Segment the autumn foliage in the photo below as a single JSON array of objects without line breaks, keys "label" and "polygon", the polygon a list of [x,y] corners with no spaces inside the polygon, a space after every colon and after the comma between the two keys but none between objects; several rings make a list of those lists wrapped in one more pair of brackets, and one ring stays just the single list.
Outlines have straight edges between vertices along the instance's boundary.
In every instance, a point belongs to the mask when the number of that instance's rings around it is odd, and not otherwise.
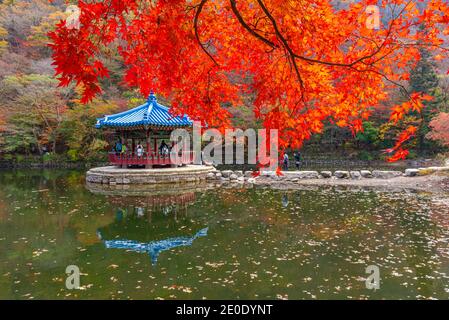
[{"label": "autumn foliage", "polygon": [[430,139],[438,141],[442,144],[446,146],[449,146],[449,113],[441,113],[430,122],[430,126],[433,130],[427,135]]},{"label": "autumn foliage", "polygon": [[4,129],[4,126],[6,122],[4,118],[4,115],[0,114],[0,131],[1,133]]},{"label": "autumn foliage", "polygon": [[[139,88],[145,96],[152,89],[171,100],[174,113],[185,113],[212,126],[222,128],[230,125],[230,114],[224,105],[237,107],[242,104],[241,97],[249,93],[253,94],[254,113],[266,128],[279,130],[280,148],[298,147],[313,134],[321,132],[326,121],[349,128],[355,133],[363,130],[362,121],[368,119],[374,107],[386,101],[392,88],[400,88],[408,101],[392,108],[391,121],[398,122],[409,112],[421,110],[423,101],[430,98],[420,93],[409,93],[403,85],[420,56],[419,47],[427,47],[439,60],[448,57],[443,38],[448,35],[449,5],[442,0],[431,0],[425,3],[399,0],[385,0],[380,6],[381,24],[379,29],[368,28],[366,22],[370,17],[365,11],[368,5],[380,4],[376,1],[364,0],[338,8],[328,0],[300,0],[296,1],[266,0],[160,0],[156,1],[108,0],[100,2],[79,2],[81,28],[68,28],[63,20],[50,35],[55,67],[61,86],[73,82],[83,88],[83,101],[88,101],[101,91],[100,79],[109,75],[104,63],[113,50],[118,50],[126,67],[124,83]],[[403,159],[408,153],[402,146],[414,135],[416,128],[409,128],[398,137],[396,146],[389,150],[391,160]]]}]

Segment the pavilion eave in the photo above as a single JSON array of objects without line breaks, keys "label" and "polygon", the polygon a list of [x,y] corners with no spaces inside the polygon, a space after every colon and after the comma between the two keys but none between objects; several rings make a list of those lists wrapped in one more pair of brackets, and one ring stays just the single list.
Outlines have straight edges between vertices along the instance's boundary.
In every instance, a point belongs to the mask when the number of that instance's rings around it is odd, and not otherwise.
[{"label": "pavilion eave", "polygon": [[151,124],[153,125],[131,125],[119,126],[121,125],[114,126],[108,125],[104,125],[98,128],[105,129],[113,129],[117,131],[131,131],[140,130],[145,131],[149,130],[156,131],[171,131],[177,129],[185,128],[189,128],[192,126],[188,125],[171,126],[161,125],[155,125]]}]

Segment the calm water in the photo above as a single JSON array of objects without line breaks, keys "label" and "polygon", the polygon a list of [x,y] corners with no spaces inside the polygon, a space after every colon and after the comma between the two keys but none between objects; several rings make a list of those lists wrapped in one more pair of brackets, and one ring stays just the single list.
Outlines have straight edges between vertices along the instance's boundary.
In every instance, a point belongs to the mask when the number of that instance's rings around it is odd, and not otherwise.
[{"label": "calm water", "polygon": [[[380,299],[449,298],[449,210],[446,196],[410,192],[388,193],[367,189],[320,188],[288,191],[256,188],[227,189],[223,188],[205,189],[201,186],[172,190],[104,190],[94,186],[85,187],[83,173],[75,171],[0,171],[0,299],[70,299],[77,298],[156,299],[202,299],[235,298],[258,299],[274,298],[285,299]],[[369,265],[379,265],[381,280],[380,289],[375,291],[365,288],[365,268]],[[77,265],[81,271],[81,290],[67,290],[65,284],[67,265]]]}]

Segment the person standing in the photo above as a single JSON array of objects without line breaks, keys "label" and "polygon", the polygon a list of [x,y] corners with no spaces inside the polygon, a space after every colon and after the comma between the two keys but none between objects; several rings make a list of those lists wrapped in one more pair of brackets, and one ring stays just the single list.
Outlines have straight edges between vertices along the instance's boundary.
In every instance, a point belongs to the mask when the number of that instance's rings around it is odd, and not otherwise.
[{"label": "person standing", "polygon": [[294,156],[296,169],[299,170],[300,168],[300,152],[298,151],[296,152],[295,152]]},{"label": "person standing", "polygon": [[136,148],[136,153],[138,158],[141,158],[143,156],[144,150],[143,146],[139,143]]},{"label": "person standing", "polygon": [[159,147],[159,151],[161,155],[165,155],[168,154],[168,149],[169,149],[167,144],[166,144],[164,140],[163,140],[160,145]]},{"label": "person standing", "polygon": [[289,166],[289,158],[287,153],[284,153],[283,162],[283,166],[285,171],[287,171]]},{"label": "person standing", "polygon": [[121,144],[120,140],[118,140],[115,145],[116,156],[117,155],[119,155],[122,151],[122,142]]}]

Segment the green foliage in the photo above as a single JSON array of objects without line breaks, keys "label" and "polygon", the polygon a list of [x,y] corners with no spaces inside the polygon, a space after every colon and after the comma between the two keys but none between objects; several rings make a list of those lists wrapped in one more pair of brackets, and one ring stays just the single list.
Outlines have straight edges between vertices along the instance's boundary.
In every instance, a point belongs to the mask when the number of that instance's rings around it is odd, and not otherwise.
[{"label": "green foliage", "polygon": [[418,62],[415,67],[412,71],[410,75],[410,82],[409,80],[410,89],[414,92],[424,92],[428,94],[432,94],[439,84],[437,73],[435,71],[435,65],[430,58],[432,58],[428,50],[420,49],[421,58]]},{"label": "green foliage", "polygon": [[23,162],[25,161],[25,157],[23,155],[19,154],[17,154],[15,158],[16,158],[16,162],[19,163]]},{"label": "green foliage", "polygon": [[78,150],[74,149],[70,149],[67,151],[67,155],[69,159],[69,160],[75,162],[80,160],[78,153]]},{"label": "green foliage", "polygon": [[61,124],[66,107],[62,92],[57,87],[57,81],[49,75],[30,74],[28,75],[17,75],[4,77],[0,82],[0,99],[4,108],[14,113],[9,120],[9,125],[6,129],[6,136],[4,140],[6,152],[20,152],[21,149],[26,153],[32,152],[36,149],[41,155],[45,150],[55,151],[59,138],[58,130]]},{"label": "green foliage", "polygon": [[49,162],[52,161],[53,157],[51,153],[46,153],[42,156],[42,160],[45,162]]},{"label": "green foliage", "polygon": [[379,128],[375,126],[376,125],[372,122],[365,121],[363,124],[364,131],[362,132],[357,133],[356,138],[356,140],[361,142],[368,146],[375,147],[373,146],[378,146],[380,142],[379,139]]},{"label": "green foliage", "polygon": [[376,158],[373,154],[366,150],[361,150],[359,153],[359,157],[357,157],[361,160],[365,160],[369,161],[377,159]]},{"label": "green foliage", "polygon": [[418,154],[416,150],[412,149],[410,150],[409,151],[408,159],[414,159],[418,158]]},{"label": "green foliage", "polygon": [[18,153],[30,155],[37,153],[43,156],[49,150],[54,157],[58,153],[63,152],[70,161],[93,160],[102,157],[101,153],[107,148],[108,144],[103,137],[103,133],[95,128],[96,118],[105,114],[118,111],[117,103],[112,103],[102,100],[95,100],[87,105],[80,104],[77,100],[73,100],[69,109],[65,104],[65,96],[56,86],[56,80],[46,75],[29,74],[31,75],[7,76],[1,80],[0,101],[8,101],[5,107],[14,112],[9,118],[3,138],[2,151],[8,153]]},{"label": "green foliage", "polygon": [[29,117],[24,117],[19,114],[13,116],[9,119],[10,127],[9,132],[4,136],[2,148],[4,152],[11,153],[17,153],[30,154],[35,152],[35,149],[38,144],[37,134],[36,129],[38,123],[37,119]]},{"label": "green foliage", "polygon": [[102,157],[102,155],[107,149],[109,145],[104,136],[102,131],[95,129],[96,118],[105,114],[112,113],[118,111],[118,107],[115,103],[111,103],[98,100],[94,100],[93,102],[87,105],[76,103],[67,111],[66,116],[61,126],[61,133],[68,148],[66,153],[68,158],[72,161],[89,160],[95,160]]},{"label": "green foliage", "polygon": [[428,150],[438,149],[438,145],[434,142],[426,138],[431,130],[429,125],[433,117],[444,108],[447,102],[441,90],[440,83],[436,70],[436,66],[428,50],[424,49],[420,49],[421,58],[418,62],[415,68],[411,71],[409,84],[411,92],[419,92],[427,94],[433,97],[433,100],[429,101],[425,101],[425,107],[419,115],[422,121],[418,127],[417,135],[418,147],[421,151]]}]

